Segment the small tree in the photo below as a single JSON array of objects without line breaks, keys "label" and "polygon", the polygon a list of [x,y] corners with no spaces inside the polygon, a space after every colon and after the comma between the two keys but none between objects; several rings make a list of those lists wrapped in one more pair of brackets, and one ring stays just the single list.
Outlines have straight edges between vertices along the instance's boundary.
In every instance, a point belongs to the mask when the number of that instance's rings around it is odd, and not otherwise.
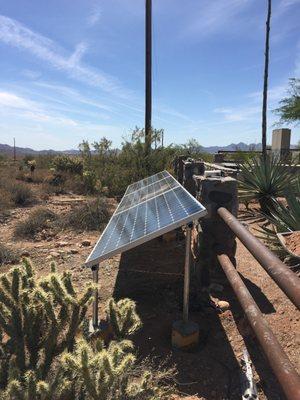
[{"label": "small tree", "polygon": [[[280,119],[280,123],[292,123],[299,124],[300,120],[300,79],[296,78],[291,78],[289,81],[289,86],[288,97],[286,97],[280,101],[280,107],[274,111],[279,115]],[[300,141],[299,143],[299,149],[300,147]]]}]

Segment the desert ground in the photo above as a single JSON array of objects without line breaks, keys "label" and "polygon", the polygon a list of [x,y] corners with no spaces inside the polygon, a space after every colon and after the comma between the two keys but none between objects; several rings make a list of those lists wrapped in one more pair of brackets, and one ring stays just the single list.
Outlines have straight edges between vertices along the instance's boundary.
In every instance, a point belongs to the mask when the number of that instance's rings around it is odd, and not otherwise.
[{"label": "desert ground", "polygon": [[[215,400],[240,398],[240,365],[243,349],[246,345],[251,357],[260,399],[283,399],[280,389],[231,289],[225,281],[211,292],[212,299],[216,304],[221,300],[229,302],[229,308],[222,310],[211,305],[205,306],[198,304],[191,295],[190,318],[199,324],[201,343],[197,351],[189,353],[174,350],[171,346],[171,334],[172,322],[181,318],[184,254],[185,247],[184,240],[173,240],[168,242],[157,239],[103,262],[100,267],[100,316],[103,315],[104,304],[111,296],[133,298],[137,303],[138,311],[144,326],[134,338],[140,357],[152,356],[158,364],[175,365],[178,373],[174,378],[177,387],[182,396],[191,399],[203,399]],[[32,240],[16,239],[13,233],[17,223],[27,218],[33,209],[43,206],[59,215],[63,215],[87,200],[85,196],[69,194],[51,195],[37,204],[13,209],[2,218],[0,229],[1,242],[18,250],[19,254],[31,258],[39,274],[46,274],[49,270],[50,261],[56,261],[59,271],[71,270],[76,284],[80,288],[92,279],[90,270],[84,267],[84,261],[101,233],[97,231],[88,231],[60,230],[55,232],[45,229]],[[300,372],[300,328],[299,313],[283,293],[238,240],[237,253],[237,268],[245,283],[264,315],[267,321],[294,365]],[[239,219],[252,230],[257,226],[256,218],[245,218],[245,210],[241,207]],[[1,271],[5,271],[11,266],[2,264]],[[112,208],[116,206],[116,201],[111,199]],[[39,187],[32,184],[34,191]]]}]

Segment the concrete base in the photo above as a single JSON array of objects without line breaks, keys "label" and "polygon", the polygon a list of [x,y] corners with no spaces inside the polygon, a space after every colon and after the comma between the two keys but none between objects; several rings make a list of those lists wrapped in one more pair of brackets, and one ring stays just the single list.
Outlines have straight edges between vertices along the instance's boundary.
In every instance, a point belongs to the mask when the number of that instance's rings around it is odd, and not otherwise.
[{"label": "concrete base", "polygon": [[199,342],[199,324],[189,321],[185,324],[183,320],[179,320],[174,322],[172,328],[172,347],[183,350],[188,351],[194,350],[198,346]]}]

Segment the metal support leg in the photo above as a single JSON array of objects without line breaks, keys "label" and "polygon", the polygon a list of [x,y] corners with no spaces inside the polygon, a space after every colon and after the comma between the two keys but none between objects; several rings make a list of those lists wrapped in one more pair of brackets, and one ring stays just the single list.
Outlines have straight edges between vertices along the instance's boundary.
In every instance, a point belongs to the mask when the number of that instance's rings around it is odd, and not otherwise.
[{"label": "metal support leg", "polygon": [[189,303],[190,276],[190,272],[191,240],[191,233],[193,225],[194,224],[190,224],[186,226],[186,247],[185,260],[184,281],[184,288],[183,315],[183,319],[184,323],[188,323]]},{"label": "metal support leg", "polygon": [[98,277],[99,265],[96,265],[92,267],[93,281],[97,287],[95,288],[94,295],[93,310],[93,314],[92,318],[93,326],[95,329],[97,328],[99,323],[98,312]]}]

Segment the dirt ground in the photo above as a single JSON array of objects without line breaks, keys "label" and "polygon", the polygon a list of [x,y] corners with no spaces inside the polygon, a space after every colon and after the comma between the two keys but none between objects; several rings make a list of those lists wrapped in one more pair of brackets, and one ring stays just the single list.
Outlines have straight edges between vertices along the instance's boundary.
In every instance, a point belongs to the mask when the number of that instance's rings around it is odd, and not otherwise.
[{"label": "dirt ground", "polygon": [[[228,311],[220,312],[212,307],[196,304],[191,296],[190,319],[200,324],[200,335],[201,343],[197,351],[189,353],[174,350],[171,346],[171,333],[172,323],[181,318],[184,254],[184,240],[167,242],[157,239],[145,244],[102,263],[100,273],[100,310],[102,314],[105,302],[111,296],[133,298],[137,303],[139,313],[143,322],[143,327],[134,339],[140,356],[152,356],[158,364],[164,362],[170,365],[176,365],[178,373],[174,378],[181,394],[191,400],[202,399],[213,400],[240,399],[240,364],[243,348],[247,348],[253,362],[253,367],[260,398],[273,400],[284,399],[276,381],[230,287],[224,282],[217,293],[213,293],[214,299],[225,300],[231,305]],[[12,234],[16,222],[25,218],[33,207],[14,209],[10,215],[1,222],[0,229],[1,242],[19,248],[21,252],[31,258],[40,274],[48,273],[50,260],[55,260],[60,271],[67,269],[73,271],[75,283],[80,287],[91,279],[91,272],[82,265],[99,236],[99,232],[85,232],[61,231],[56,236],[30,241],[16,241]],[[300,330],[299,313],[287,298],[242,245],[238,241],[237,254],[237,268],[250,292],[259,306],[270,326],[295,367],[300,371]],[[65,212],[84,200],[82,196],[63,195],[51,197],[44,205],[59,214]],[[257,225],[254,221],[245,221],[251,230]],[[6,266],[0,269],[5,272]],[[82,244],[88,240],[90,244]]]}]

